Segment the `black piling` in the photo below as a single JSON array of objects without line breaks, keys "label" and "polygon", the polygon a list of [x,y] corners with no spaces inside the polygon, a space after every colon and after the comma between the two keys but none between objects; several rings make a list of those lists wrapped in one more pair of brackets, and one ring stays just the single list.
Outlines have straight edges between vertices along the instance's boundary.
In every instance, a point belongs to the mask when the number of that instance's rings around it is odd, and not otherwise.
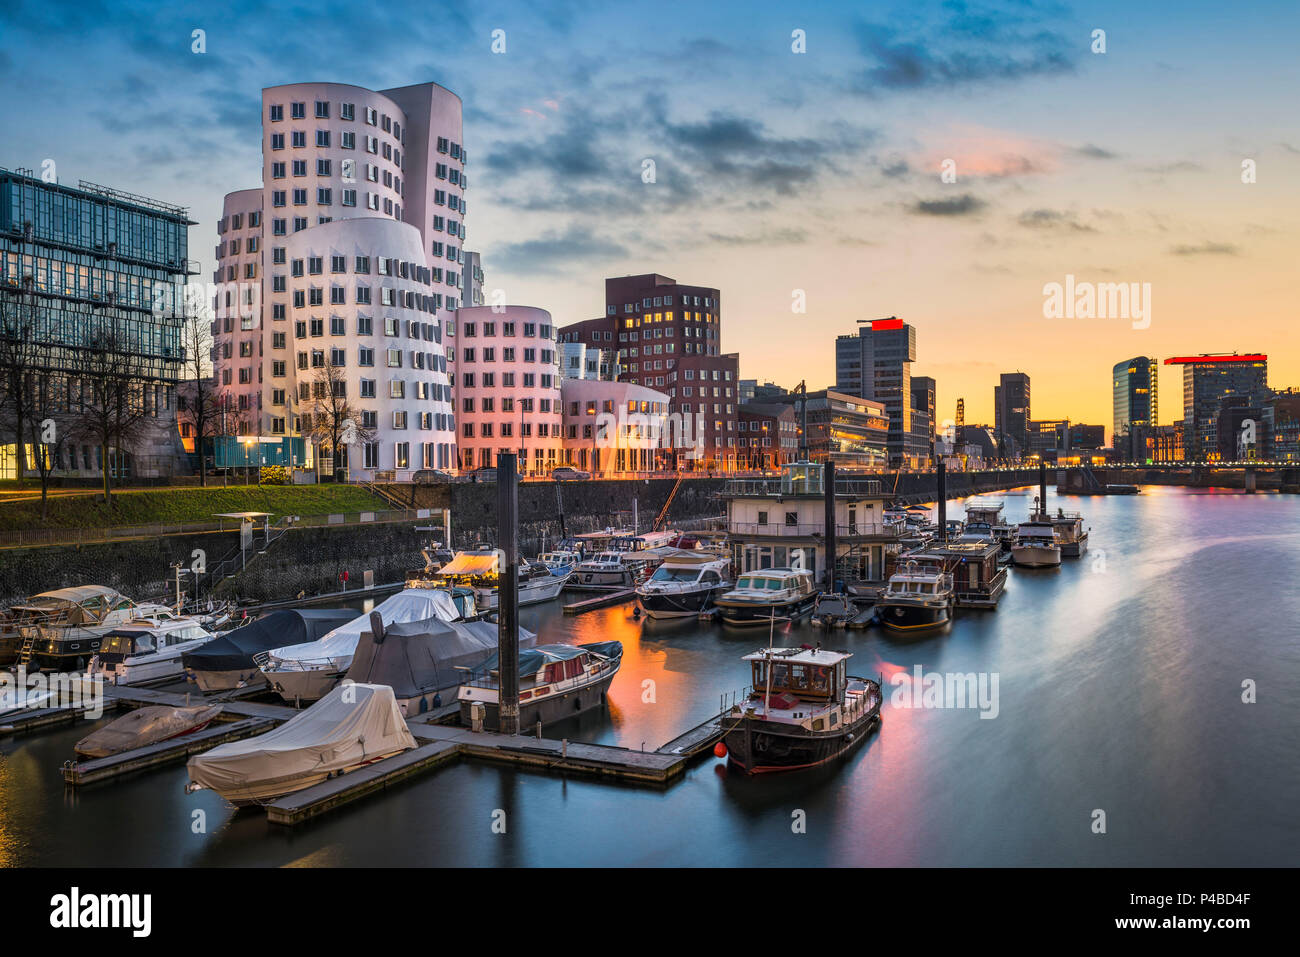
[{"label": "black piling", "polygon": [[944,543],[947,539],[946,516],[946,501],[947,497],[946,478],[946,466],[942,458],[939,458],[936,464],[937,500],[937,517],[940,539]]},{"label": "black piling", "polygon": [[499,729],[502,734],[517,734],[519,730],[519,650],[518,595],[519,566],[518,551],[518,485],[515,453],[498,453],[497,460],[498,517],[498,540],[502,555],[498,570],[498,652],[499,674]]},{"label": "black piling", "polygon": [[829,593],[835,593],[835,571],[837,544],[836,539],[835,466],[829,457],[824,466],[824,498],[825,510],[824,514],[825,532],[824,538],[826,553],[826,583],[825,590]]},{"label": "black piling", "polygon": [[1040,460],[1039,473],[1039,506],[1041,517],[1046,518],[1048,513],[1047,500],[1047,476],[1046,463]]}]

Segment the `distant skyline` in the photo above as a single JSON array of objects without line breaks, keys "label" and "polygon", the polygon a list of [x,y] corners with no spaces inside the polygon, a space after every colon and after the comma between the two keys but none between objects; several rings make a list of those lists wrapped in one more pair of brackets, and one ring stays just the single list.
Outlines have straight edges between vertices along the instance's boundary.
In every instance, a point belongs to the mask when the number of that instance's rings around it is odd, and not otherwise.
[{"label": "distant skyline", "polygon": [[[487,295],[549,310],[559,326],[601,314],[606,276],[656,272],[723,291],[723,350],[740,352],[742,378],[834,385],[834,340],[864,319],[897,314],[918,329],[917,374],[936,378],[938,419],[951,419],[962,396],[968,423],[993,423],[993,388],[1004,371],[1031,375],[1034,417],[1111,425],[1111,367],[1125,358],[1239,351],[1268,353],[1271,387],[1300,386],[1296,319],[1300,138],[1295,122],[1297,10],[1293,3],[1034,3],[829,3],[806,11],[773,4],[468,3],[347,5],[325,0],[309,7],[17,1],[0,8],[0,79],[9,93],[0,166],[36,168],[51,158],[63,183],[85,179],[189,207],[191,255],[210,278],[222,196],[260,183],[260,89],[283,83],[321,79],[379,89],[434,80],[462,96],[470,161],[466,247],[482,253]],[[1070,282],[1151,284],[1150,320],[1044,318],[1045,285]],[[1161,365],[1159,422],[1181,417],[1181,376]],[[190,52],[194,29],[205,30],[206,54]],[[792,53],[794,30],[804,31],[807,53]],[[1256,183],[1242,183],[1243,161],[1255,162]],[[806,296],[807,314],[791,313],[797,289]],[[1092,53],[1096,29],[1105,30],[1106,53]],[[505,53],[492,53],[493,31],[504,30]],[[941,181],[945,160],[953,160],[956,182]],[[645,160],[654,160],[654,183],[643,182]]]}]

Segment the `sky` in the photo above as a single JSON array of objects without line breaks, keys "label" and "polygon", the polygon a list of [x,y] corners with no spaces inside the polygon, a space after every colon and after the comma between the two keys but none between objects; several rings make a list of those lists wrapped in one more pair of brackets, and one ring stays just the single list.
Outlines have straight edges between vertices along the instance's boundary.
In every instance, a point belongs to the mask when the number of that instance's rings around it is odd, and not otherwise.
[{"label": "sky", "polygon": [[[961,396],[969,423],[990,422],[998,373],[1030,373],[1033,417],[1111,425],[1111,366],[1130,357],[1240,351],[1268,353],[1272,387],[1300,386],[1296,320],[1300,218],[1299,5],[1292,3],[998,2],[994,3],[556,2],[225,4],[7,0],[0,8],[0,80],[8,101],[0,120],[0,167],[37,169],[52,159],[60,182],[92,181],[189,207],[191,255],[210,276],[223,194],[260,185],[260,88],[320,79],[380,89],[434,80],[462,96],[470,181],[466,247],[482,253],[486,294],[549,310],[559,326],[603,314],[605,277],[650,272],[722,290],[722,350],[739,352],[741,377],[816,388],[834,384],[834,336],[854,332],[858,320],[897,315],[917,327],[917,374],[936,378],[938,419],[950,419]],[[1108,283],[1138,284],[1127,315],[1103,318],[1047,308],[1051,283],[1077,290]],[[1160,422],[1181,418],[1181,375],[1162,366]],[[205,31],[206,53],[193,53],[193,30]]]}]

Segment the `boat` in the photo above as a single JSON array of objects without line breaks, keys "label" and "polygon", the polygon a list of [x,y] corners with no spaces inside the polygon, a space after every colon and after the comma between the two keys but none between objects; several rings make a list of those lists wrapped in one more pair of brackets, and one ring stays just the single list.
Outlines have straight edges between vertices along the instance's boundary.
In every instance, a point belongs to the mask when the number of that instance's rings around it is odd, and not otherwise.
[{"label": "boat", "polygon": [[990,538],[969,539],[964,536],[957,541],[934,545],[908,554],[907,559],[922,565],[936,568],[949,574],[953,580],[954,601],[955,607],[995,609],[1005,589],[1008,571],[1002,565],[1001,545]]},{"label": "boat", "polygon": [[1077,512],[1066,512],[1058,507],[1056,514],[1045,517],[1056,529],[1060,546],[1061,557],[1080,557],[1087,551],[1089,532],[1083,525],[1083,517]]},{"label": "boat", "polygon": [[568,590],[587,591],[613,591],[631,589],[636,585],[636,576],[631,568],[624,560],[623,553],[611,551],[603,551],[593,554],[590,558],[579,563],[574,569],[566,584]]},{"label": "boat", "polygon": [[1009,551],[1014,537],[1015,529],[1007,523],[1003,515],[1004,503],[996,500],[982,499],[974,499],[966,502],[966,527],[962,537],[967,540],[976,540],[974,536],[985,537],[997,542],[1004,551]]},{"label": "boat", "polygon": [[1011,549],[1012,560],[1015,565],[1022,567],[1059,567],[1061,563],[1061,546],[1058,532],[1051,520],[1028,520],[1018,526],[1015,539]]},{"label": "boat", "polygon": [[876,619],[883,627],[895,631],[916,631],[941,627],[950,621],[954,599],[953,578],[939,569],[909,559],[903,567],[890,576],[887,586],[876,603]]},{"label": "boat", "polygon": [[189,759],[187,793],[204,789],[212,789],[235,806],[262,804],[361,768],[417,746],[401,714],[392,689],[384,685],[347,683],[331,689],[321,700],[273,730],[257,736],[223,744]]},{"label": "boat", "polygon": [[537,563],[545,566],[554,576],[568,576],[581,561],[581,554],[575,551],[558,550],[539,554],[536,559]]},{"label": "boat", "polygon": [[699,613],[711,608],[716,597],[730,588],[729,575],[730,561],[712,554],[696,551],[683,551],[676,555],[666,557],[650,577],[636,589],[638,604],[644,613],[654,619],[697,617]]},{"label": "boat", "polygon": [[[459,552],[452,561],[439,570],[438,575],[443,587],[467,587],[473,590],[477,607],[484,611],[495,611],[499,605],[499,571],[503,553],[496,549],[483,548],[476,550]],[[563,588],[568,576],[554,574],[543,564],[523,561],[518,570],[518,605],[523,606],[551,600],[557,597]]]},{"label": "boat", "polygon": [[129,620],[146,618],[161,621],[182,617],[167,606],[153,602],[137,603],[109,586],[86,585],[43,592],[7,609],[0,621],[0,665],[15,663],[56,672],[83,671],[91,656],[98,650],[104,635]]},{"label": "boat", "polygon": [[[290,704],[316,701],[326,696],[349,668],[362,632],[370,627],[370,616],[363,614],[332,630],[316,641],[294,644],[255,654],[254,659],[272,689]],[[461,619],[461,612],[448,589],[406,587],[376,606],[371,613],[379,613],[384,625],[412,621],[422,621],[435,616],[449,621]]]},{"label": "boat", "polygon": [[827,628],[838,627],[846,627],[858,615],[858,608],[850,595],[843,594],[822,593],[818,595],[812,611],[811,621],[814,625]]},{"label": "boat", "polygon": [[[372,627],[362,634],[345,680],[359,683],[387,685],[393,689],[399,709],[404,716],[415,716],[457,700],[456,693],[468,669],[478,668],[498,650],[498,625],[485,621],[447,622],[435,617],[422,621]],[[520,649],[532,648],[536,642],[535,633],[519,628]]]},{"label": "boat", "polygon": [[812,573],[805,569],[783,568],[767,568],[746,573],[737,579],[735,588],[716,598],[715,602],[724,621],[733,625],[760,625],[775,621],[785,622],[799,619],[811,611],[817,599]]},{"label": "boat", "polygon": [[[574,646],[561,644],[540,645],[519,652],[519,727],[521,731],[574,716],[603,704],[610,684],[620,667],[623,649],[620,641],[607,641]],[[483,665],[466,677],[458,693],[462,723],[473,728],[481,721],[484,730],[499,731],[499,662],[495,653]]]},{"label": "boat", "polygon": [[187,676],[204,694],[214,694],[266,684],[266,678],[254,660],[254,656],[278,647],[316,641],[334,629],[356,619],[358,613],[351,609],[291,609],[270,612],[181,655]]},{"label": "boat", "polygon": [[879,680],[850,676],[845,672],[850,653],[805,647],[793,648],[767,648],[744,657],[751,664],[753,683],[751,695],[722,716],[725,729],[720,748],[731,764],[748,773],[786,771],[816,767],[847,754],[881,724],[882,691]]},{"label": "boat", "polygon": [[222,712],[222,705],[202,705],[193,707],[147,706],[139,708],[96,730],[76,743],[73,750],[81,757],[94,759],[106,757],[201,731]]},{"label": "boat", "polygon": [[92,657],[86,673],[89,678],[117,685],[135,684],[182,676],[185,671],[183,656],[212,640],[214,635],[192,619],[180,618],[171,620],[133,619],[105,634],[98,650]]},{"label": "boat", "polygon": [[1106,494],[1140,494],[1140,487],[1136,485],[1126,484],[1107,484],[1105,487]]}]

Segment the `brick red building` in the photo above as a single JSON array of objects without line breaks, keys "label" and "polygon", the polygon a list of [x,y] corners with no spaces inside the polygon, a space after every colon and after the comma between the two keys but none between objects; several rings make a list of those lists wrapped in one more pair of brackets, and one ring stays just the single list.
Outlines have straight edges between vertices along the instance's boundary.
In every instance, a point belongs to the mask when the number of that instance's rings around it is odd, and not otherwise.
[{"label": "brick red building", "polygon": [[[560,342],[581,342],[598,348],[618,350],[618,379],[669,394],[671,417],[675,420],[673,449],[660,449],[660,467],[729,470],[740,468],[738,354],[721,354],[721,310],[719,289],[686,285],[657,273],[606,279],[606,316],[569,325],[559,329]],[[686,436],[694,443],[688,447]]]}]

